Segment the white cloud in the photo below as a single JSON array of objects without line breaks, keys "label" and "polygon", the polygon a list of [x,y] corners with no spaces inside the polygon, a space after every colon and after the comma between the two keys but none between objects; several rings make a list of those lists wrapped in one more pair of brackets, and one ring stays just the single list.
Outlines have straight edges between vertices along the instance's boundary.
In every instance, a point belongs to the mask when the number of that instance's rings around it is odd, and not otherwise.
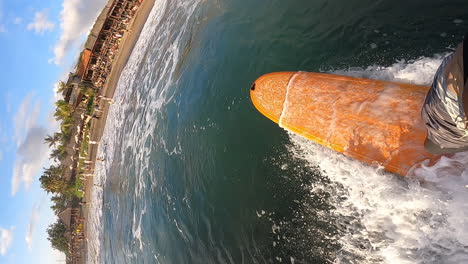
[{"label": "white cloud", "polygon": [[18,145],[19,145],[25,134],[24,132],[32,128],[36,123],[36,121],[40,112],[41,107],[41,103],[39,101],[35,102],[33,101],[35,94],[30,92],[22,102],[16,114],[13,119],[14,123],[15,137]]},{"label": "white cloud", "polygon": [[22,23],[22,21],[23,21],[21,17],[16,17],[15,19],[14,17],[13,23],[17,25]]},{"label": "white cloud", "polygon": [[83,36],[88,33],[98,15],[102,10],[107,2],[107,0],[63,0],[63,6],[60,17],[61,22],[60,27],[62,31],[60,39],[54,48],[54,55],[53,61],[57,64],[61,64],[67,55],[68,52],[79,43]]},{"label": "white cloud", "polygon": [[0,161],[4,160],[3,159],[3,153],[0,149]]},{"label": "white cloud", "polygon": [[5,256],[13,240],[13,232],[15,228],[16,227],[12,227],[9,229],[5,229],[0,227],[0,255]]},{"label": "white cloud", "polygon": [[46,8],[44,11],[38,12],[35,13],[35,17],[33,22],[27,25],[27,30],[33,30],[38,34],[42,34],[46,32],[47,31],[51,31],[54,29],[55,25],[54,23],[48,20],[48,11]]},{"label": "white cloud", "polygon": [[[50,98],[55,102],[61,99],[63,99],[63,97],[62,93],[59,92],[59,87],[60,81],[57,81],[54,85],[53,90],[54,93],[52,94],[54,95],[53,98]],[[63,73],[64,77],[60,78],[60,80],[66,80],[68,75],[68,73]]]},{"label": "white cloud", "polygon": [[35,205],[32,210],[31,212],[30,221],[25,238],[27,244],[30,251],[32,249],[33,239],[33,235],[37,224],[40,218],[40,209],[41,207],[37,205]]},{"label": "white cloud", "polygon": [[47,135],[47,131],[44,127],[37,126],[29,129],[25,139],[17,149],[17,157],[13,173],[12,182],[12,195],[14,196],[19,190],[21,183],[23,183],[26,190],[28,190],[34,180],[34,178],[41,170],[43,166],[48,159],[49,148],[44,143],[44,139]]},{"label": "white cloud", "polygon": [[23,101],[20,106],[17,113],[14,117],[14,125],[15,133],[14,137],[17,145],[16,159],[11,183],[12,185],[12,190],[11,192],[13,196],[18,192],[22,184],[24,184],[25,189],[28,190],[33,181],[35,176],[40,172],[42,167],[48,159],[49,148],[44,143],[44,139],[47,134],[47,130],[39,125],[38,125],[37,121],[41,109],[40,102],[33,102],[33,94],[29,94]]},{"label": "white cloud", "polygon": [[7,31],[6,27],[5,26],[0,24],[0,33],[6,33]]}]

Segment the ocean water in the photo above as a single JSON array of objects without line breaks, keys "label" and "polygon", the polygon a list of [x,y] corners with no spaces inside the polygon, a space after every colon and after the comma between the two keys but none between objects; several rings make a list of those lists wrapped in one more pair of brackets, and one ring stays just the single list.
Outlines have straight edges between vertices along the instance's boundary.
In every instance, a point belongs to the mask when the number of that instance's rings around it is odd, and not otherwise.
[{"label": "ocean water", "polygon": [[250,102],[249,89],[252,82],[262,74],[275,71],[316,71],[429,85],[443,57],[454,49],[468,27],[468,1],[363,1],[294,0],[290,1],[157,0],[155,5],[132,55],[120,79],[99,151],[106,161],[97,165],[88,232],[88,262],[93,263],[468,263],[468,153],[462,153],[441,160],[432,167],[422,164],[416,167],[408,178],[399,177],[349,159],[284,130],[258,113]]}]

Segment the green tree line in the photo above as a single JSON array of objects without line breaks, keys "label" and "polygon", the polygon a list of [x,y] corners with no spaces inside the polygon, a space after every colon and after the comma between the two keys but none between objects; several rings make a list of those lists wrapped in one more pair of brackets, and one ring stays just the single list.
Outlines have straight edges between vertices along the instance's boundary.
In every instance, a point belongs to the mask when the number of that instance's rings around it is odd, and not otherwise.
[{"label": "green tree line", "polygon": [[[86,87],[79,87],[82,99],[77,108],[75,108],[68,102],[62,99],[58,100],[55,104],[56,109],[54,115],[55,119],[60,123],[59,131],[47,136],[44,140],[47,145],[51,148],[50,158],[53,164],[48,168],[44,168],[42,175],[39,179],[41,186],[47,193],[52,194],[51,198],[52,204],[51,208],[54,212],[57,215],[75,203],[81,198],[77,195],[81,192],[77,189],[81,187],[77,182],[79,177],[72,179],[67,179],[64,174],[64,162],[72,153],[68,153],[69,145],[72,134],[72,128],[78,126],[80,122],[79,109],[89,114],[90,105],[93,105],[94,97],[94,93],[93,89]],[[49,240],[54,248],[68,255],[69,239],[67,235],[69,231],[64,223],[57,219],[57,222],[49,226],[47,230]],[[64,82],[60,82],[58,86],[58,91],[62,92],[69,88]]]}]

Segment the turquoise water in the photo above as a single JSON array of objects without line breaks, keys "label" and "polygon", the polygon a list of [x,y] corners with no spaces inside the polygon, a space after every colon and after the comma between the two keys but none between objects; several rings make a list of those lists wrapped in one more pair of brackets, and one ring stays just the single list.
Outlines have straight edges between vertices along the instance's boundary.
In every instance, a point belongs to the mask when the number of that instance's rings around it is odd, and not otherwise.
[{"label": "turquoise water", "polygon": [[[89,263],[423,263],[457,263],[468,259],[468,223],[464,222],[467,191],[433,179],[434,185],[425,186],[416,181],[399,178],[350,160],[292,135],[258,113],[250,103],[249,90],[251,83],[262,74],[274,71],[319,71],[428,84],[443,55],[455,47],[468,27],[468,1],[273,1],[157,0],[140,39],[121,77],[100,149],[106,161],[98,167],[95,190],[89,234]],[[446,162],[458,162],[460,178],[464,180],[465,156]],[[415,174],[429,180],[431,168]],[[447,189],[456,194],[447,196]]]}]

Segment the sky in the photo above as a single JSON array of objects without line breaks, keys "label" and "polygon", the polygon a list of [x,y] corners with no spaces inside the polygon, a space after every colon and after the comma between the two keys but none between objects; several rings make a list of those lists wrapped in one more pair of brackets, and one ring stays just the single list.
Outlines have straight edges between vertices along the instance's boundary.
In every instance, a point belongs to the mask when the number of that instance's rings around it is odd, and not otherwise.
[{"label": "sky", "polygon": [[59,263],[65,259],[63,255],[52,249],[47,239],[46,228],[57,220],[50,207],[50,197],[40,187],[39,178],[44,167],[48,166],[49,148],[44,143],[44,137],[58,129],[52,117],[57,96],[54,90],[59,79],[65,81],[68,74],[73,68],[84,41],[95,19],[108,0],[0,0],[0,49],[2,53],[2,59],[0,63],[0,76],[3,82],[0,93],[0,263]]}]

